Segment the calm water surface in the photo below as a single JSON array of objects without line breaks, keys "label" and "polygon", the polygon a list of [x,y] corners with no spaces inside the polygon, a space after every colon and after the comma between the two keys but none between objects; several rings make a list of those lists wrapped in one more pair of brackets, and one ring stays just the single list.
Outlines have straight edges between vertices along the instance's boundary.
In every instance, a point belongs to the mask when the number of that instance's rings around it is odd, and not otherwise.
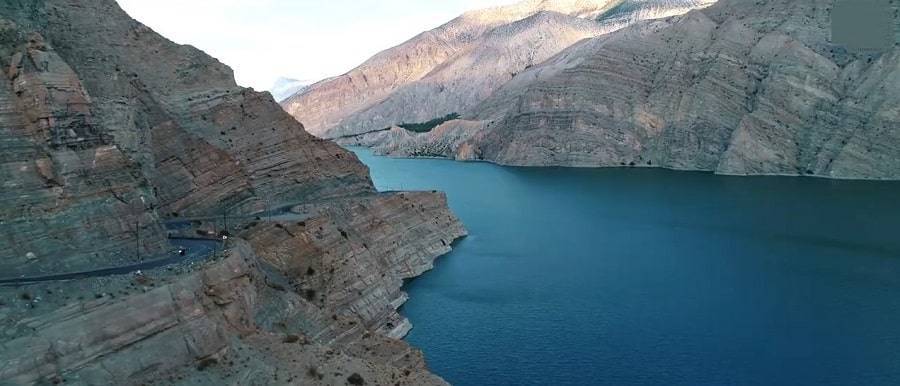
[{"label": "calm water surface", "polygon": [[380,190],[441,190],[447,192],[451,206],[469,228],[471,236],[457,243],[454,252],[440,259],[436,269],[406,286],[411,298],[402,311],[416,325],[407,340],[424,351],[434,372],[458,385],[900,385],[900,184],[768,177],[739,178],[697,173],[627,169],[593,170],[509,168],[486,164],[431,160],[401,160],[373,156],[368,150],[353,149],[369,167]]}]

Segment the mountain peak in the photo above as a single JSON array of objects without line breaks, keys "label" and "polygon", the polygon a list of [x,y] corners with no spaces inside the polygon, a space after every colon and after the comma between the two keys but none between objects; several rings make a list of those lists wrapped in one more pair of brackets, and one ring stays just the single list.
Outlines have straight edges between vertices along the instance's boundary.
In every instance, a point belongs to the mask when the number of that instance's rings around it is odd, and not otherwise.
[{"label": "mountain peak", "polygon": [[278,77],[269,90],[276,101],[281,101],[307,88],[307,87],[314,82],[306,80],[301,80],[285,77]]}]

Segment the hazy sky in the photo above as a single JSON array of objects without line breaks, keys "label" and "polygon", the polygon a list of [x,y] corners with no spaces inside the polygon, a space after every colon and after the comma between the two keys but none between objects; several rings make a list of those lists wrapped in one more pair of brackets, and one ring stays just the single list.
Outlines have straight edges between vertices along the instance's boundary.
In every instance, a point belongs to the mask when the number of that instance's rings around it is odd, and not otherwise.
[{"label": "hazy sky", "polygon": [[468,10],[510,3],[513,0],[117,0],[130,15],[175,42],[194,45],[232,67],[239,84],[261,90],[268,89],[278,76],[307,80],[316,80],[345,73],[379,51],[398,44],[423,31],[436,27]]}]

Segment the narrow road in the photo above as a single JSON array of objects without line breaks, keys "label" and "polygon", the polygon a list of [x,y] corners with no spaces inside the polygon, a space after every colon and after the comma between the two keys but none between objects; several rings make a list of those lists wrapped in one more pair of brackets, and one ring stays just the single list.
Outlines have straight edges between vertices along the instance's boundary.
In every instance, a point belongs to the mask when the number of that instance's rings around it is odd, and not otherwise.
[{"label": "narrow road", "polygon": [[[206,261],[220,246],[222,241],[190,238],[170,238],[171,243],[177,247],[186,249],[186,254],[183,256],[174,251],[170,257],[123,266],[105,268],[88,271],[41,276],[0,279],[0,286],[15,286],[39,283],[101,277],[130,274],[141,270],[149,270],[188,261]],[[306,219],[303,215],[290,211],[295,207],[303,204],[293,204],[275,208],[268,211],[248,215],[226,216],[230,219],[249,218],[261,218],[267,221],[297,221]],[[177,230],[191,227],[193,221],[221,220],[223,216],[209,216],[207,217],[182,218],[166,221],[164,225],[169,230]],[[377,192],[373,194],[392,194],[395,192]],[[306,205],[316,204],[312,202]]]},{"label": "narrow road", "polygon": [[173,245],[187,249],[184,257],[176,251],[170,257],[124,266],[114,267],[88,271],[33,277],[22,278],[0,279],[0,286],[14,286],[39,283],[71,280],[129,274],[142,270],[149,270],[188,261],[203,261],[209,258],[220,246],[221,242],[213,240],[181,239],[170,239]]}]

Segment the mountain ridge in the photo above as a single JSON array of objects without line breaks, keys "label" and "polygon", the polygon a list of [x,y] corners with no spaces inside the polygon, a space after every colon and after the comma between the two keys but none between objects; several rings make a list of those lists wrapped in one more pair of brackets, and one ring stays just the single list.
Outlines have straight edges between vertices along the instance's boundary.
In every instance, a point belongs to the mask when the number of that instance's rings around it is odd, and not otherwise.
[{"label": "mountain ridge", "polygon": [[[405,57],[419,57],[423,54],[403,45],[383,51],[347,75],[323,82],[282,102],[282,106],[305,125],[310,132],[323,138],[333,138],[379,130],[401,123],[424,122],[439,117],[464,111],[488,98],[493,92],[527,68],[538,64],[579,41],[609,33],[643,19],[664,17],[711,4],[714,0],[597,0],[593,1],[525,1],[512,5],[468,12],[436,29],[424,33],[410,41],[429,47],[452,47],[438,55],[424,59],[429,63],[421,72],[402,79],[390,79],[384,84],[370,84],[370,77],[391,77],[392,65],[385,70],[373,63],[384,60],[402,67],[403,61],[390,59],[394,53],[407,53]],[[354,74],[362,74],[363,83],[356,90],[337,84],[353,78]],[[450,43],[428,42],[423,39],[430,36],[451,36]],[[623,7],[629,8],[611,17],[611,12]],[[355,99],[355,103],[344,103],[348,99]]]},{"label": "mountain ridge", "polygon": [[[856,179],[898,179],[897,168],[900,118],[896,110],[900,72],[897,45],[887,51],[870,55],[855,54],[830,42],[830,16],[833,0],[747,2],[723,0],[712,6],[670,19],[641,23],[618,32],[576,44],[504,85],[477,108],[461,113],[463,119],[478,121],[483,130],[468,130],[465,137],[412,135],[399,142],[383,140],[384,134],[341,141],[358,144],[376,144],[380,152],[401,156],[432,152],[461,159],[482,159],[509,165],[610,167],[647,166],[706,171],[739,175],[796,175]],[[445,130],[458,133],[450,128],[459,123],[448,122]]]}]

